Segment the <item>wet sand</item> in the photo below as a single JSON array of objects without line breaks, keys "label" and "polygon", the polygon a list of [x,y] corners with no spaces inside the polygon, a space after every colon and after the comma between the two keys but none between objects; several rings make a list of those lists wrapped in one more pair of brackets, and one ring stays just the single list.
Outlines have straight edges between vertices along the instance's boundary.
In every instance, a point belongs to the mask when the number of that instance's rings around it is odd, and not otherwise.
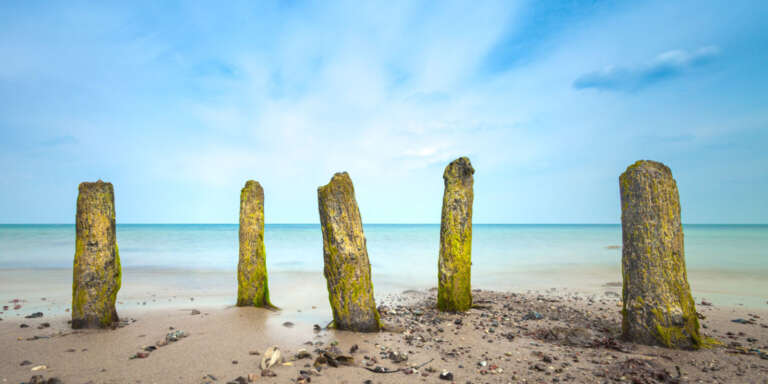
[{"label": "wet sand", "polygon": [[[756,351],[768,348],[768,314],[767,310],[699,305],[697,309],[704,316],[702,332],[721,341],[724,346],[698,351],[677,351],[622,342],[617,338],[620,330],[618,287],[608,284],[600,295],[584,295],[556,289],[526,293],[474,291],[476,307],[465,314],[444,314],[434,311],[434,291],[426,290],[376,295],[390,332],[363,334],[329,330],[314,331],[315,319],[329,319],[327,304],[274,311],[218,305],[201,305],[197,298],[171,308],[148,308],[141,305],[119,309],[125,326],[108,331],[74,331],[68,328],[66,313],[45,313],[39,318],[27,319],[14,313],[29,314],[28,305],[17,311],[6,311],[0,324],[0,381],[14,383],[25,381],[37,374],[61,379],[65,383],[223,383],[252,374],[263,383],[309,382],[318,383],[352,383],[449,382],[438,378],[444,369],[450,372],[455,383],[648,382],[710,382],[767,383],[768,356],[760,357]],[[259,362],[266,348],[278,345],[286,361],[271,368],[276,377],[260,377]],[[322,352],[352,356],[352,365],[333,368],[326,364],[313,365]],[[183,330],[188,336],[151,351],[146,358],[130,358],[176,330]],[[304,347],[312,357],[294,361],[295,353]],[[311,297],[321,297],[325,292],[304,292]],[[576,337],[569,337],[566,330],[580,330]],[[745,319],[748,324],[734,323],[732,319]],[[359,347],[353,354],[349,351],[355,344]],[[406,354],[407,361],[395,361]],[[31,371],[42,364],[47,368]],[[44,323],[51,326],[37,329]]]},{"label": "wet sand", "polygon": [[[118,310],[184,308],[189,306],[193,297],[196,306],[225,306],[235,302],[237,287],[236,276],[232,271],[135,268],[123,268],[123,285],[118,295]],[[473,288],[515,292],[540,291],[554,288],[571,293],[603,295],[605,282],[621,282],[620,268],[595,265],[565,265],[557,268],[547,268],[530,266],[495,271],[473,270]],[[14,299],[24,299],[24,311],[39,311],[62,314],[71,304],[72,269],[0,269],[0,303],[7,303]],[[704,299],[720,306],[742,306],[746,308],[768,309],[768,270],[742,271],[726,270],[689,270],[689,278],[694,298],[698,301]],[[270,271],[269,282],[272,300],[285,309],[295,311],[313,306],[328,309],[326,283],[321,270],[315,271]],[[376,296],[401,292],[410,289],[428,289],[436,285],[436,280],[421,281],[388,274],[373,274],[374,288]],[[317,312],[315,317],[307,320],[317,322],[330,321],[330,310]],[[0,317],[15,317],[22,313],[6,313]]]}]

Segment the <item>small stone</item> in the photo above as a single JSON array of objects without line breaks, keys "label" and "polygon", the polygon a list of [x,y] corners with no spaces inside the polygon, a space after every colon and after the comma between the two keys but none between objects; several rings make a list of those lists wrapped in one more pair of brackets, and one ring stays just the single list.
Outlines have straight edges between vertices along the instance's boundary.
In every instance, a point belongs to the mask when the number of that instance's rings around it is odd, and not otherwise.
[{"label": "small stone", "polygon": [[543,315],[541,313],[534,311],[529,311],[523,318],[523,320],[539,320],[543,319]]},{"label": "small stone", "polygon": [[43,313],[41,312],[36,312],[29,315],[25,316],[25,318],[30,319],[34,318],[38,318],[43,317]]},{"label": "small stone", "polygon": [[294,326],[294,323],[289,321],[287,321],[282,324],[285,328],[286,327],[290,328]]},{"label": "small stone", "polygon": [[303,359],[311,359],[312,357],[311,353],[310,353],[305,349],[299,349],[295,355],[294,357],[298,360]]},{"label": "small stone", "polygon": [[452,373],[447,370],[443,370],[440,374],[439,377],[441,380],[445,380],[450,381],[454,379],[454,377],[453,373]]},{"label": "small stone", "polygon": [[278,375],[269,369],[263,369],[261,372],[261,376],[264,377],[275,377]]},{"label": "small stone", "polygon": [[30,365],[33,363],[28,360],[25,360],[20,363],[20,366],[25,366]]},{"label": "small stone", "polygon": [[198,315],[202,313],[198,310],[196,309],[194,309],[191,311],[191,315]]}]

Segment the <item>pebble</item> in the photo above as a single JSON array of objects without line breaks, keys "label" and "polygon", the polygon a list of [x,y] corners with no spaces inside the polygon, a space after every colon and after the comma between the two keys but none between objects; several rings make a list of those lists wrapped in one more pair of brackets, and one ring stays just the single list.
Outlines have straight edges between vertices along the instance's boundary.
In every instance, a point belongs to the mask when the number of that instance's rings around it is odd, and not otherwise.
[{"label": "pebble", "polygon": [[25,316],[25,318],[30,319],[34,318],[38,318],[43,317],[43,313],[41,312],[36,312],[29,315]]},{"label": "pebble", "polygon": [[46,380],[42,375],[36,375],[31,377],[29,381],[22,384],[62,384],[63,382],[59,379],[55,377],[50,378]]},{"label": "pebble", "polygon": [[523,318],[523,320],[539,320],[543,319],[543,315],[541,313],[534,311],[529,311]]},{"label": "pebble", "polygon": [[449,380],[449,381],[454,379],[454,377],[453,373],[447,370],[444,370],[440,373],[439,378],[442,380]]}]

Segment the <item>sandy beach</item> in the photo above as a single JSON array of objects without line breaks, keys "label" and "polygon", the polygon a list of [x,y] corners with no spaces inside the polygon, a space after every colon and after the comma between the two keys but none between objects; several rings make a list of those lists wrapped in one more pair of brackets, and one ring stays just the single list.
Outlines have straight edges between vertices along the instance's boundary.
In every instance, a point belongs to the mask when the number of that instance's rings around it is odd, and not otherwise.
[{"label": "sandy beach", "polygon": [[[559,289],[521,293],[474,290],[475,308],[464,314],[446,314],[435,311],[434,290],[410,290],[396,294],[381,294],[377,299],[388,331],[377,333],[357,333],[329,330],[315,320],[329,318],[327,303],[320,300],[316,306],[302,304],[277,311],[206,304],[197,299],[164,308],[133,307],[121,310],[122,325],[114,330],[73,331],[68,327],[66,312],[43,313],[41,317],[30,318],[29,302],[43,300],[26,298],[20,310],[5,310],[0,321],[0,342],[3,346],[0,362],[0,381],[11,383],[26,382],[36,375],[58,378],[65,383],[227,383],[240,377],[248,383],[249,374],[257,382],[367,383],[434,382],[476,383],[635,382],[768,383],[768,310],[698,304],[705,334],[720,341],[723,345],[699,351],[681,351],[625,343],[618,339],[620,328],[619,286],[605,283],[602,294],[577,294]],[[262,376],[260,361],[270,345],[279,347],[282,359],[268,370],[274,377]],[[167,334],[183,330],[183,336],[164,345]],[[330,365],[320,355],[338,359],[338,368]]]}]

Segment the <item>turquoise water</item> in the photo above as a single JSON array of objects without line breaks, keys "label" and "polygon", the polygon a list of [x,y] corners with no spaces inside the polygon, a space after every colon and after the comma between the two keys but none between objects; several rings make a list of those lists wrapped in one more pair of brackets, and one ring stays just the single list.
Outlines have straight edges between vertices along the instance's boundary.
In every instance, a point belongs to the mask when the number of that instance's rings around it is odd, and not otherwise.
[{"label": "turquoise water", "polygon": [[[604,283],[620,281],[621,229],[619,225],[474,225],[472,282],[474,287],[501,290],[519,290],[559,288],[602,294],[606,290]],[[165,290],[170,295],[190,289],[218,293],[226,302],[234,293],[238,246],[237,225],[118,225],[118,240],[124,273],[124,290],[141,285],[141,289]],[[727,304],[741,304],[764,307],[768,298],[768,225],[688,225],[684,228],[687,267],[694,295]],[[70,284],[75,234],[73,225],[0,225],[0,273],[8,283],[0,282],[0,291],[22,292],[47,280],[56,280],[56,287],[66,293]],[[440,225],[364,225],[376,293],[435,287]],[[312,280],[313,290],[324,291],[322,275],[323,258],[320,225],[302,225],[266,225],[265,237],[270,285],[283,284],[285,291],[295,290],[296,284]],[[53,270],[44,274],[33,271],[44,269]]]},{"label": "turquoise water", "polygon": [[[608,248],[621,244],[621,229],[619,225],[474,225],[473,262],[477,271],[531,266],[584,265],[618,265],[621,250]],[[238,247],[237,225],[129,225],[118,225],[118,239],[122,264],[126,267],[146,267],[227,270],[236,267]],[[768,225],[688,225],[684,227],[686,258],[689,269],[768,269]],[[432,274],[437,261],[439,234],[439,225],[386,225],[368,224],[364,228],[373,269],[388,272]],[[0,225],[0,268],[71,268],[75,238],[73,225]],[[322,239],[319,225],[266,225],[265,236],[269,270],[298,271],[322,270]]]},{"label": "turquoise water", "polygon": [[[621,244],[621,225],[474,225],[472,250],[473,265],[478,272],[530,266],[585,265],[614,265],[620,262],[621,250],[609,247]],[[122,265],[126,267],[141,267],[228,270],[237,266],[237,225],[224,224],[200,225],[144,225],[127,224],[116,227]],[[685,256],[689,268],[740,270],[768,269],[768,225],[685,225]],[[391,272],[410,274],[433,273],[437,260],[440,226],[436,224],[408,225],[367,224],[364,229],[368,244],[368,251],[374,271]],[[75,235],[73,225],[0,225],[0,268],[71,268]],[[269,270],[284,271],[300,270],[305,271],[321,270],[323,261],[320,225],[304,224],[275,224],[266,226],[265,239]]]}]

